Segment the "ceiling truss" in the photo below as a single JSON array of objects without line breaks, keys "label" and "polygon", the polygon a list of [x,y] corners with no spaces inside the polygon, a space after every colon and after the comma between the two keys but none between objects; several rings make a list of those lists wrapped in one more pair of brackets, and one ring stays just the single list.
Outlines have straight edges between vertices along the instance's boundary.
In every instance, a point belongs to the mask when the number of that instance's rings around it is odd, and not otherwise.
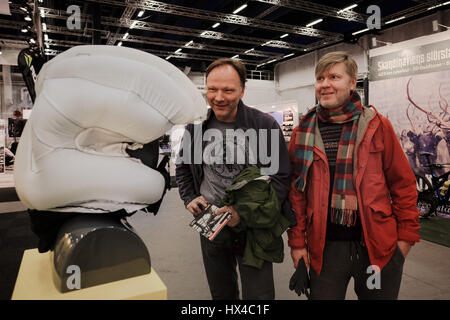
[{"label": "ceiling truss", "polygon": [[355,21],[365,23],[368,17],[350,10],[342,11],[340,9],[320,4],[307,1],[293,0],[251,0],[255,1],[271,4],[275,6],[280,6],[288,8],[317,14],[351,21]]},{"label": "ceiling truss", "polygon": [[[160,2],[158,1],[145,0],[143,1],[126,1],[126,8],[133,7],[136,9],[143,9],[156,12],[183,16],[192,18],[203,19],[214,21],[264,29],[274,31],[279,31],[285,33],[293,33],[306,36],[322,38],[333,37],[342,37],[341,34],[319,30],[314,28],[302,27],[253,18],[251,18],[235,14],[228,14],[187,7]],[[103,3],[117,6],[124,5],[124,3],[113,0],[86,0],[90,2]]]},{"label": "ceiling truss", "polygon": [[[140,49],[168,59],[189,59],[211,61],[221,56],[236,55],[246,64],[260,66],[279,60],[292,53],[308,52],[344,41],[344,34],[322,30],[318,28],[275,22],[264,18],[282,8],[311,13],[316,15],[361,23],[361,29],[365,27],[368,16],[349,9],[345,10],[310,1],[294,0],[250,0],[248,1],[267,4],[266,9],[253,17],[206,10],[151,0],[87,0],[86,2],[119,8],[119,15],[109,16],[92,15],[85,12],[81,13],[82,30],[70,30],[54,20],[67,20],[70,14],[63,10],[39,7],[44,17],[48,18],[46,32],[48,36],[46,53],[52,55],[60,52],[57,47],[66,48],[95,41],[95,34],[108,45],[117,45],[121,42],[148,45],[151,49],[139,45]],[[174,16],[204,20],[233,25],[235,29],[242,27],[258,30],[266,30],[280,33],[276,37],[264,38],[265,34],[260,32],[256,36],[239,35],[232,31],[228,33],[146,21],[133,19],[139,9]],[[427,11],[433,5],[441,5],[442,1],[434,0],[412,0],[417,4],[382,18],[382,26],[389,20],[410,18]],[[28,25],[23,21],[13,21],[0,19],[0,28],[19,30]],[[0,41],[5,40],[2,46],[23,46],[26,42],[26,34],[14,44],[8,35],[0,35]],[[25,15],[18,4],[10,3],[11,13]],[[166,35],[177,35],[191,38],[191,41],[174,40]],[[153,32],[151,37],[143,36],[143,32],[133,32],[133,29]],[[281,39],[281,34],[296,35],[285,41]],[[57,35],[75,37],[76,39],[66,38],[61,41]],[[94,22],[103,26],[102,30],[94,29]],[[183,50],[170,51],[171,47]],[[159,46],[166,50],[158,50]]]}]

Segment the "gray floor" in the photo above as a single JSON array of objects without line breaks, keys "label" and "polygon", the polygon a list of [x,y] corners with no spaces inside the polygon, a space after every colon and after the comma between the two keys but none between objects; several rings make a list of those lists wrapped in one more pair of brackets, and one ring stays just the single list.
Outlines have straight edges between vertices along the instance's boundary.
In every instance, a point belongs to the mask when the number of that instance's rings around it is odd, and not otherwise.
[{"label": "gray floor", "polygon": [[[167,286],[169,299],[210,299],[209,289],[207,284],[201,257],[199,234],[187,226],[192,219],[190,213],[185,209],[178,195],[178,189],[174,188],[167,193],[161,206],[160,212],[156,216],[138,213],[129,219],[137,232],[144,240],[149,249],[153,267]],[[398,299],[450,299],[450,248],[422,240],[413,247],[405,262],[402,282]],[[299,299],[297,295],[288,289],[289,280],[294,270],[288,247],[285,245],[285,259],[283,263],[274,265],[274,271],[276,294],[276,299],[281,300]],[[353,282],[349,283],[346,299],[356,299],[353,289]]]}]

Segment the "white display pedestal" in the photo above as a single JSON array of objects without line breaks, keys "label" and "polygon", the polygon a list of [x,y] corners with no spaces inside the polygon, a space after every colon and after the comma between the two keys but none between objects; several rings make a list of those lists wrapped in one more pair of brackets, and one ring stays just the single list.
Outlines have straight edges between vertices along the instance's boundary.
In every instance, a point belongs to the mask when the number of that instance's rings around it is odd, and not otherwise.
[{"label": "white display pedestal", "polygon": [[40,254],[37,249],[25,250],[11,300],[120,300],[124,299],[133,300],[167,300],[167,288],[152,267],[149,274],[135,277],[64,293],[59,292],[55,286],[52,277],[52,267],[51,263],[50,252]]}]

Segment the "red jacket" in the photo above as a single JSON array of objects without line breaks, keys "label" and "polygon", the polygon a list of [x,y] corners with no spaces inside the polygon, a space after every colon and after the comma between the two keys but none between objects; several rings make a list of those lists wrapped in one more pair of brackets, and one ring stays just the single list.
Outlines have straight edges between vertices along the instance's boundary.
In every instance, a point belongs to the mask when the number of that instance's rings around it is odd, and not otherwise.
[{"label": "red jacket", "polygon": [[[354,168],[353,176],[356,190],[364,240],[372,265],[377,265],[381,270],[388,262],[394,253],[398,240],[403,240],[408,242],[412,245],[420,240],[418,233],[419,227],[419,213],[416,206],[417,196],[415,177],[396,136],[389,120],[380,115],[374,108],[364,108],[359,121],[353,164]],[[313,163],[309,171],[304,192],[300,192],[291,184],[289,197],[297,216],[298,225],[288,230],[288,245],[292,248],[308,248],[311,265],[319,275],[322,268],[328,211],[328,200],[330,185],[329,167],[323,143],[317,125]],[[292,160],[294,156],[294,142],[300,130],[296,127],[293,132],[289,146],[289,153]],[[293,173],[291,183],[298,177]]]}]

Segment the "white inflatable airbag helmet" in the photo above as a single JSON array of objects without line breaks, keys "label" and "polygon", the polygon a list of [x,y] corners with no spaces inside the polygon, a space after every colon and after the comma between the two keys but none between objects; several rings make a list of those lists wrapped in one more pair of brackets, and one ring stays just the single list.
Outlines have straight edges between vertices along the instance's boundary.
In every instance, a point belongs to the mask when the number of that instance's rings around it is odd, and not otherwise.
[{"label": "white inflatable airbag helmet", "polygon": [[131,212],[147,206],[161,199],[165,184],[163,176],[157,171],[144,165],[139,160],[129,157],[125,150],[131,143],[134,147],[156,140],[174,125],[202,120],[206,117],[207,107],[204,99],[199,91],[184,73],[165,60],[144,52],[124,47],[104,46],[78,46],[70,49],[46,63],[39,74],[36,86],[37,96],[32,113],[25,127],[17,150],[14,173],[15,185],[19,198],[28,208],[42,210],[80,212],[110,212],[122,209]]}]

